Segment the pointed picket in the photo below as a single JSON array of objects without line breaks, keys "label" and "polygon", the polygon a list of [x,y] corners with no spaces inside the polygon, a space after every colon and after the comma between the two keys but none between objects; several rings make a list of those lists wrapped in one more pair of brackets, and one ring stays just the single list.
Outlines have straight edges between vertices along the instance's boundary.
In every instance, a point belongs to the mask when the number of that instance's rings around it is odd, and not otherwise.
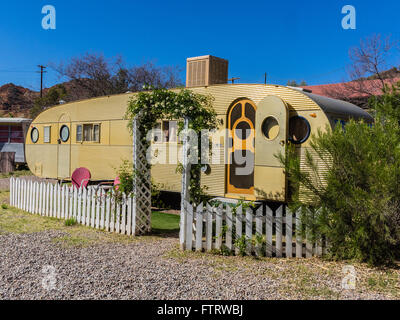
[{"label": "pointed picket", "polygon": [[282,225],[283,209],[283,205],[281,205],[276,211],[275,221],[276,231],[276,257],[282,257]]},{"label": "pointed picket", "polygon": [[222,227],[223,208],[223,207],[222,203],[217,209],[216,216],[216,229],[215,248],[218,250],[220,250],[222,246],[222,241],[224,234],[223,236]]},{"label": "pointed picket", "polygon": [[302,258],[303,254],[303,246],[301,232],[301,218],[300,214],[301,212],[299,208],[298,211],[296,213],[296,258]]},{"label": "pointed picket", "polygon": [[87,196],[87,190],[84,186],[82,192],[81,198],[82,196],[82,204],[81,219],[80,223],[83,225],[85,225],[86,221],[86,214]]},{"label": "pointed picket", "polygon": [[293,252],[293,237],[292,239],[293,233],[293,216],[292,211],[288,208],[286,208],[286,231],[285,235],[286,253],[286,258],[292,258]]},{"label": "pointed picket", "polygon": [[93,228],[95,228],[95,224],[96,206],[96,193],[95,189],[92,189],[91,202],[91,222],[90,226]]},{"label": "pointed picket", "polygon": [[[105,220],[105,227],[106,231],[110,231],[110,217],[111,211],[111,200],[110,193],[108,193],[106,197],[106,203]],[[129,225],[129,230],[128,234],[130,234],[131,225],[130,227]],[[128,203],[131,205],[131,202]],[[130,210],[129,211],[130,213]]]},{"label": "pointed picket", "polygon": [[127,194],[123,193],[122,198],[122,204],[121,202],[122,207],[121,222],[121,233],[124,234],[125,234],[126,230],[126,195]]},{"label": "pointed picket", "polygon": [[193,248],[193,207],[191,204],[187,204],[187,210],[186,229],[186,242],[185,246],[186,250],[191,251]]},{"label": "pointed picket", "polygon": [[266,206],[266,256],[268,257],[272,257],[273,251],[273,236],[272,238],[273,230],[273,212],[271,208],[267,205]]},{"label": "pointed picket", "polygon": [[54,196],[53,189],[53,185],[51,184],[49,184],[49,217],[53,217],[53,194]]},{"label": "pointed picket", "polygon": [[196,234],[195,238],[196,242],[196,251],[202,251],[203,247],[203,204],[201,203],[196,209]]},{"label": "pointed picket", "polygon": [[242,211],[243,209],[241,205],[240,206],[236,208],[236,226],[235,245],[235,253],[238,254],[239,254],[239,249],[236,244],[236,240],[237,241],[242,237],[243,229],[242,223],[243,221],[243,216]]},{"label": "pointed picket", "polygon": [[233,224],[233,220],[232,207],[228,204],[227,203],[226,210],[226,224],[227,228],[226,235],[226,247],[231,251],[233,250],[232,237]]},{"label": "pointed picket", "polygon": [[96,217],[95,221],[96,221],[95,225],[96,229],[99,229],[100,227],[100,218],[101,200],[101,196],[102,192],[100,188],[97,192],[96,197]]},{"label": "pointed picket", "polygon": [[131,196],[130,194],[127,198],[127,214],[126,212],[127,218],[127,224],[126,231],[127,235],[131,235],[132,225],[132,213],[131,215],[132,209],[132,201]]},{"label": "pointed picket", "polygon": [[56,206],[56,217],[59,219],[61,219],[61,187],[59,183],[57,183],[56,186],[56,197],[57,201]]},{"label": "pointed picket", "polygon": [[212,249],[212,243],[213,223],[213,209],[207,202],[206,219],[207,217],[206,224],[206,249],[207,251],[211,251]]},{"label": "pointed picket", "polygon": [[246,227],[245,225],[247,243],[246,250],[247,255],[251,255],[252,251],[252,242],[253,234],[252,236],[253,218],[253,213],[251,208],[247,208],[246,211]]},{"label": "pointed picket", "polygon": [[90,226],[91,220],[92,202],[92,196],[93,190],[91,187],[89,190],[88,188],[87,199],[86,216],[85,224],[86,226]]},{"label": "pointed picket", "polygon": [[111,197],[111,210],[110,215],[111,213],[110,220],[110,231],[113,232],[115,231],[115,227],[116,211],[116,196],[114,191],[113,190]]},{"label": "pointed picket", "polygon": [[74,186],[72,187],[73,191],[73,204],[72,217],[75,219],[77,219],[78,209],[77,211],[78,201],[78,189]]},{"label": "pointed picket", "polygon": [[120,233],[121,228],[120,230],[121,213],[121,200],[119,199],[117,199],[116,204],[116,228],[115,228],[117,233]]}]

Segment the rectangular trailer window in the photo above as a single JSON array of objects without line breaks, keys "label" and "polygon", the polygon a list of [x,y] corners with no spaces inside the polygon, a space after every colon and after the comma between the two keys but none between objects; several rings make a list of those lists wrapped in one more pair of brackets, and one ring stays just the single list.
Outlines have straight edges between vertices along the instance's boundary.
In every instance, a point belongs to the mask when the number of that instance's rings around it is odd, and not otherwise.
[{"label": "rectangular trailer window", "polygon": [[78,142],[82,142],[82,125],[77,125],[76,129],[77,127],[76,141]]},{"label": "rectangular trailer window", "polygon": [[[100,124],[84,124],[83,127],[83,141],[88,142],[100,142]],[[78,127],[77,130],[77,139],[79,142],[78,137]],[[82,136],[82,132],[80,132],[79,135]]]},{"label": "rectangular trailer window", "polygon": [[162,123],[157,123],[154,129],[153,130],[153,142],[156,143],[176,143],[178,140],[177,132],[178,130],[178,125],[177,121],[162,121]]},{"label": "rectangular trailer window", "polygon": [[96,142],[100,142],[100,125],[96,124],[94,125],[93,126],[93,141]]},{"label": "rectangular trailer window", "polygon": [[51,141],[51,126],[48,126],[44,127],[44,143],[50,143]]}]

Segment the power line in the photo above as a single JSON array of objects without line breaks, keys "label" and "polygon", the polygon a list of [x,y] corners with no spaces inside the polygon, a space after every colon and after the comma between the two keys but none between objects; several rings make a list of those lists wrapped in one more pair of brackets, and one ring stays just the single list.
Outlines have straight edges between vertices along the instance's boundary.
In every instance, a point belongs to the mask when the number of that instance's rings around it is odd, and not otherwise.
[{"label": "power line", "polygon": [[30,71],[14,70],[0,70],[1,73],[35,73],[38,71]]}]

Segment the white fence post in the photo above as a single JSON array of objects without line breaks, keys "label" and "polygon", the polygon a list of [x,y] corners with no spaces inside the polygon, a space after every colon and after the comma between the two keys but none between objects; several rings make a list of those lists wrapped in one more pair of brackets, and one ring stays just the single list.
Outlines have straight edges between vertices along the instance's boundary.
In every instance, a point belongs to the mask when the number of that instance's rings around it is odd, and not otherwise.
[{"label": "white fence post", "polygon": [[151,169],[147,160],[147,152],[145,143],[141,140],[146,137],[144,137],[140,129],[140,115],[135,117],[133,124],[133,166],[136,171],[141,173],[139,174],[135,174],[133,178],[133,192],[134,196],[132,204],[133,208],[132,211],[135,222],[134,229],[134,233],[138,232],[140,235],[151,231],[151,217],[152,213],[151,208],[151,190],[152,186],[151,179]]},{"label": "white fence post", "polygon": [[185,227],[187,223],[187,216],[188,208],[190,205],[189,201],[190,201],[189,191],[190,181],[190,174],[191,166],[189,162],[189,154],[188,156],[189,148],[188,137],[189,123],[189,119],[185,116],[184,123],[183,145],[182,148],[182,164],[183,168],[181,186],[181,215],[180,224],[181,228],[180,237],[180,243],[181,249],[185,249],[185,243],[187,243],[186,238],[187,234],[185,231]]}]

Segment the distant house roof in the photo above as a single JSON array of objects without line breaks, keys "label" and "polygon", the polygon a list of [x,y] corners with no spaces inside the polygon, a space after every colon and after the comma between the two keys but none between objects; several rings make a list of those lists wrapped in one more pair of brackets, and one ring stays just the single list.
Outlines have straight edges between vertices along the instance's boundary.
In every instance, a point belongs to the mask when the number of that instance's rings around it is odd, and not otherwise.
[{"label": "distant house roof", "polygon": [[[371,95],[382,95],[381,87],[382,87],[379,79],[375,79],[373,80],[368,80],[356,81],[345,83],[328,84],[320,85],[307,86],[301,87],[305,89],[310,90],[315,94],[330,97],[337,97],[339,94],[345,96],[350,99],[353,98],[360,98],[367,97]],[[393,78],[389,79],[385,79],[384,82],[389,85],[400,81],[400,78]],[[360,86],[359,90],[357,88]]]},{"label": "distant house roof", "polygon": [[0,123],[18,123],[31,122],[32,120],[33,119],[21,118],[0,118]]}]

